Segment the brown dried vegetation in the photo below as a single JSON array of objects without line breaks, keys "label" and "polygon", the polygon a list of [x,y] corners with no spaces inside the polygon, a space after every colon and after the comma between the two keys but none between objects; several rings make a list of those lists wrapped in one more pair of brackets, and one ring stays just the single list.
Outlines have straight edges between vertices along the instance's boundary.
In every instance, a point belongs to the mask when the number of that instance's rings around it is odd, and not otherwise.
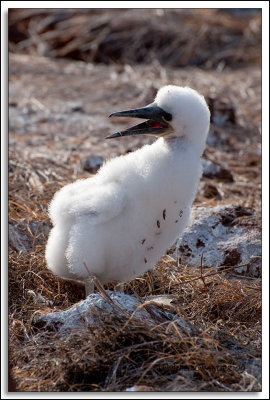
[{"label": "brown dried vegetation", "polygon": [[236,68],[247,63],[260,63],[261,51],[261,20],[260,13],[240,14],[234,17],[223,10],[207,9],[209,10],[171,9],[157,10],[115,9],[105,10],[99,9],[33,10],[15,9],[10,11],[9,26],[9,33],[12,41],[11,48],[21,52],[36,53],[43,56],[52,57],[67,57],[83,61],[107,64],[114,63],[150,63],[157,59],[161,64],[176,67],[181,67],[189,65],[198,65],[207,68],[215,68],[221,62]]},{"label": "brown dried vegetation", "polygon": [[[205,390],[223,391],[260,390],[260,329],[261,303],[260,284],[257,280],[231,279],[227,278],[222,271],[218,273],[207,270],[203,282],[200,272],[186,267],[181,269],[173,262],[164,258],[155,269],[125,285],[125,292],[136,295],[143,300],[146,295],[167,294],[173,295],[173,302],[164,308],[193,324],[192,332],[179,329],[175,323],[164,315],[164,320],[156,318],[155,326],[137,318],[128,320],[126,316],[92,310],[92,316],[96,320],[82,332],[73,332],[66,336],[34,326],[31,322],[35,312],[45,312],[67,308],[83,297],[83,288],[75,287],[73,283],[59,281],[45,268],[43,254],[31,253],[27,264],[25,257],[16,256],[11,252],[13,260],[10,277],[10,360],[13,367],[12,374],[17,384],[17,391],[121,391],[130,386],[143,384],[152,390],[160,391]],[[31,296],[31,291],[43,297]]]}]

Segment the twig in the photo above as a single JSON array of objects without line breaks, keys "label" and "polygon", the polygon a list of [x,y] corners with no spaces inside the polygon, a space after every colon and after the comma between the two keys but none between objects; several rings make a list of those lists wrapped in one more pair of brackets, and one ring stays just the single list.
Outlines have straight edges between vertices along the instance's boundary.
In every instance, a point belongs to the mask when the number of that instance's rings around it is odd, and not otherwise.
[{"label": "twig", "polygon": [[204,289],[207,290],[206,286],[205,277],[203,275],[203,253],[202,251],[201,258],[200,268],[201,278],[202,280],[204,285]]},{"label": "twig", "polygon": [[83,264],[87,271],[89,275],[89,277],[91,277],[94,284],[106,300],[116,309],[120,312],[123,313],[123,310],[116,304],[115,304],[111,298],[105,290],[100,282],[96,276],[91,275],[91,274],[85,262],[83,262]]},{"label": "twig", "polygon": [[[248,263],[244,264],[241,264],[243,265],[229,267],[223,266],[223,268],[227,268],[226,269],[209,274],[204,275],[204,278],[212,276],[219,274],[223,272],[227,272],[227,271],[231,270],[245,266],[249,265],[248,264]],[[203,279],[202,278],[201,276],[195,278],[185,282],[185,283],[189,283],[199,279]]]}]

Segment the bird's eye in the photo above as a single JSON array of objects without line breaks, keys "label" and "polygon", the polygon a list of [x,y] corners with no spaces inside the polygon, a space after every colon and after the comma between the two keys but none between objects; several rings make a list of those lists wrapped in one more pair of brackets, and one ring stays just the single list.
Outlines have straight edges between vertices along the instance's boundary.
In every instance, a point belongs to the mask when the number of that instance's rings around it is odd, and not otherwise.
[{"label": "bird's eye", "polygon": [[172,115],[169,113],[164,113],[163,116],[164,121],[168,122],[172,120]]}]

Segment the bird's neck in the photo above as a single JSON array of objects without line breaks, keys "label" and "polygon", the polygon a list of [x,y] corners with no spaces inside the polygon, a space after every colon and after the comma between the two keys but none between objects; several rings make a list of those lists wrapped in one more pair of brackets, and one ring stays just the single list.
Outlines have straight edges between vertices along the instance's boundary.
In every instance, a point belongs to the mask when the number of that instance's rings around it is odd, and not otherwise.
[{"label": "bird's neck", "polygon": [[201,141],[196,138],[196,140],[192,140],[192,137],[187,138],[186,136],[169,136],[163,138],[166,145],[173,149],[178,149],[176,148],[182,147],[186,145],[189,146],[189,145],[193,147],[195,151],[197,151],[200,156],[203,153],[205,145],[205,140],[203,137]]},{"label": "bird's neck", "polygon": [[164,137],[164,141],[169,145],[173,145],[173,146],[178,144],[182,142],[184,142],[182,141],[186,139],[184,137],[174,136],[167,136],[169,137]]}]

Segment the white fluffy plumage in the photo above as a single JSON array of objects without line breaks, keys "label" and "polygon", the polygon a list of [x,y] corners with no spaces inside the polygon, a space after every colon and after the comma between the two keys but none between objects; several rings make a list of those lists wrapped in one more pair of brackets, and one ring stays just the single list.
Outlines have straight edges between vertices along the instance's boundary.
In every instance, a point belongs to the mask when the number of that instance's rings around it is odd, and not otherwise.
[{"label": "white fluffy plumage", "polygon": [[46,258],[49,269],[61,277],[89,282],[90,276],[96,276],[102,284],[111,281],[122,283],[135,278],[152,267],[180,235],[188,223],[191,207],[196,191],[196,187],[201,175],[201,158],[209,128],[210,115],[208,107],[203,97],[193,89],[169,85],[161,88],[158,92],[155,101],[156,105],[172,115],[169,133],[163,135],[151,145],[146,145],[135,151],[106,162],[95,176],[68,184],[56,193],[49,207],[49,214],[53,224],[49,237],[46,250]]}]

